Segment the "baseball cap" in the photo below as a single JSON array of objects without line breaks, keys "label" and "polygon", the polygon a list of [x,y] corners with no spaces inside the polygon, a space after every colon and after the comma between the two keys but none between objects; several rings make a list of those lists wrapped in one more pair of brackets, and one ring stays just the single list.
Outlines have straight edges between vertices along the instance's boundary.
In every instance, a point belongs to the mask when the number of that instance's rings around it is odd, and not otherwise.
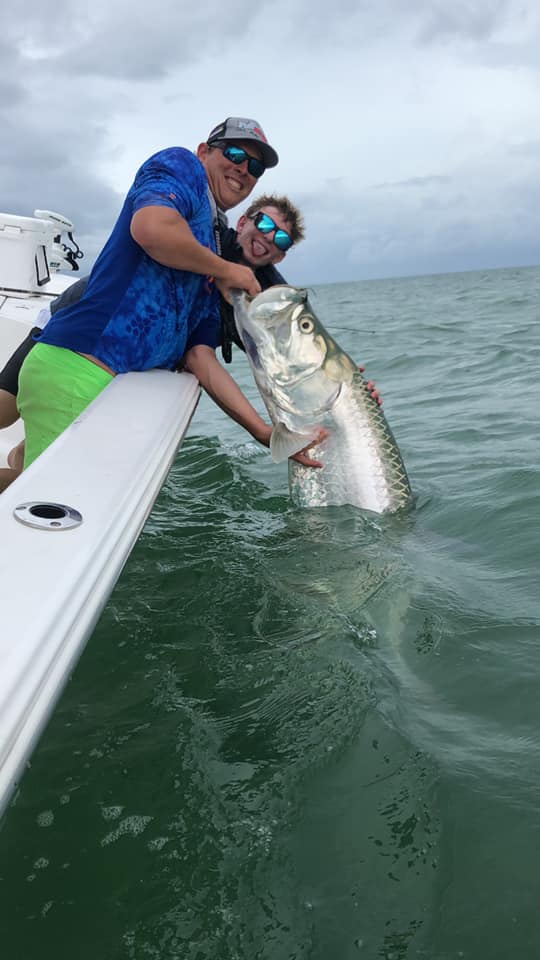
[{"label": "baseball cap", "polygon": [[275,167],[279,161],[278,154],[269,144],[262,128],[256,120],[247,118],[229,117],[212,129],[207,139],[207,143],[211,144],[219,141],[236,140],[252,140],[258,144],[266,167]]}]

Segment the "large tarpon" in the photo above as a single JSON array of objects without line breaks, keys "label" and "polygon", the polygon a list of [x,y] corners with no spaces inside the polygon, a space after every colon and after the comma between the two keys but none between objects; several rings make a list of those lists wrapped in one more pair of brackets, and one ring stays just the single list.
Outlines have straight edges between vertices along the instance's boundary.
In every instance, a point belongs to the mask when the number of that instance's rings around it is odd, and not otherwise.
[{"label": "large tarpon", "polygon": [[235,319],[260,392],[274,425],[270,447],[273,458],[278,463],[304,448],[319,435],[318,427],[325,426],[330,436],[309,448],[309,455],[325,464],[322,469],[307,467],[289,459],[289,478],[292,499],[300,506],[353,505],[379,513],[394,512],[411,504],[412,494],[405,466],[395,440],[381,408],[371,396],[366,381],[353,361],[337,344],[314,314],[305,290],[283,285],[269,288],[251,300],[244,292],[233,292]]}]

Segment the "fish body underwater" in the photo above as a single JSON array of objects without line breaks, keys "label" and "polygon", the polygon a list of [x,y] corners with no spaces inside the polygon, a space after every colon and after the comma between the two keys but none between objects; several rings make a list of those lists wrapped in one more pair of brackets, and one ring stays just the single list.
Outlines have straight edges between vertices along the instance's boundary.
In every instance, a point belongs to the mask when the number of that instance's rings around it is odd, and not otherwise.
[{"label": "fish body underwater", "polygon": [[318,437],[320,425],[330,432],[324,440],[309,447],[309,455],[323,463],[323,469],[307,467],[289,459],[289,479],[292,500],[300,507],[313,507],[348,504],[378,513],[393,513],[412,505],[413,497],[406,469],[396,442],[381,408],[371,396],[366,381],[357,366],[328,333],[311,308],[306,290],[285,285],[271,287],[252,299],[239,290],[232,293],[235,318],[257,385],[274,425],[270,447],[275,462],[287,459]]}]

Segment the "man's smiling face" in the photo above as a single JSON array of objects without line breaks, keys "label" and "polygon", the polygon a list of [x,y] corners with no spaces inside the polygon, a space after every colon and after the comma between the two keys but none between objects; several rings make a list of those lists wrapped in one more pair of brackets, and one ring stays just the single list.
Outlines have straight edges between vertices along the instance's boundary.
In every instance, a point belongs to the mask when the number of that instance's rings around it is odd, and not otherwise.
[{"label": "man's smiling face", "polygon": [[[277,248],[273,241],[274,233],[264,234],[259,231],[252,220],[243,215],[239,219],[237,226],[238,242],[242,250],[243,258],[248,265],[256,267],[279,263],[285,258],[285,253]],[[269,215],[278,227],[290,233],[292,225],[283,215],[278,208],[269,205],[260,207],[258,211]]]},{"label": "man's smiling face", "polygon": [[[247,167],[247,159],[240,164],[234,164],[225,157],[221,149],[204,143],[199,145],[197,155],[205,168],[211,191],[219,207],[223,210],[227,210],[237,205],[247,198],[252,191],[258,180],[249,173]],[[262,160],[262,154],[255,142],[249,141],[229,141],[233,145],[242,147],[249,156]]]}]

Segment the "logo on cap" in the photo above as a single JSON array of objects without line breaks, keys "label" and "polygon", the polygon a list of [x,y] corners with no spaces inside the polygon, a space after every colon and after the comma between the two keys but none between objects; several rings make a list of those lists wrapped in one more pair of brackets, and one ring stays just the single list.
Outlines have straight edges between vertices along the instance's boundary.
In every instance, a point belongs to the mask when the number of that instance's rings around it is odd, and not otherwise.
[{"label": "logo on cap", "polygon": [[259,128],[254,120],[238,118],[236,122],[236,126],[241,130],[254,133],[261,140],[266,143],[268,142],[266,137],[264,133],[260,127]]}]

